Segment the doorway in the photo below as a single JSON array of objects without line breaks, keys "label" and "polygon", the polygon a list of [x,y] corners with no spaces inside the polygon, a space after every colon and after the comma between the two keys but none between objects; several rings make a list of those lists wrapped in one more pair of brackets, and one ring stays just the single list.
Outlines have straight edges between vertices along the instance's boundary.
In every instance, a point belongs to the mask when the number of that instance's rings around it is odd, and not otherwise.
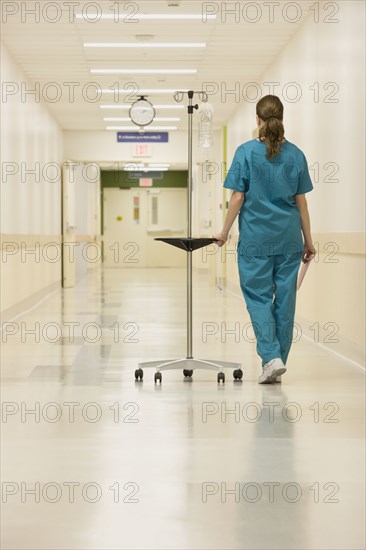
[{"label": "doorway", "polygon": [[105,267],[184,267],[186,260],[185,255],[180,250],[153,239],[156,237],[174,237],[185,236],[187,229],[187,190],[183,188],[104,188],[103,195],[103,258]]}]

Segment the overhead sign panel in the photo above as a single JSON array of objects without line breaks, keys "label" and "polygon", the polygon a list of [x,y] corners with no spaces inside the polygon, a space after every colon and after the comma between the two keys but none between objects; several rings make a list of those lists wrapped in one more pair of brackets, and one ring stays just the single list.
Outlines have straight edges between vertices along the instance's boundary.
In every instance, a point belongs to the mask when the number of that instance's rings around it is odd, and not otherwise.
[{"label": "overhead sign panel", "polygon": [[147,132],[143,133],[135,132],[117,132],[117,142],[144,142],[165,143],[169,141],[169,132]]}]

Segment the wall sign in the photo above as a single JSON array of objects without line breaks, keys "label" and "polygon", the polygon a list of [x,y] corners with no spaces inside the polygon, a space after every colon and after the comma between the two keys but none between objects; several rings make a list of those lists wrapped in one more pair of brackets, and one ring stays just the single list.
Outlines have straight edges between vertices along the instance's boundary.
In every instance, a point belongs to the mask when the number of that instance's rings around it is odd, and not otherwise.
[{"label": "wall sign", "polygon": [[127,177],[126,180],[133,180],[146,178],[159,179],[163,179],[163,176],[164,172],[158,171],[141,171],[135,170],[137,171],[131,171],[127,173]]},{"label": "wall sign", "polygon": [[169,141],[169,132],[147,132],[143,133],[135,132],[117,132],[117,142],[148,142],[165,143]]},{"label": "wall sign", "polygon": [[152,187],[153,185],[153,179],[151,178],[140,178],[139,181],[139,186],[142,187]]},{"label": "wall sign", "polygon": [[133,157],[139,157],[137,158],[151,157],[152,155],[152,148],[151,144],[147,143],[136,143],[131,147],[133,147],[132,154]]}]

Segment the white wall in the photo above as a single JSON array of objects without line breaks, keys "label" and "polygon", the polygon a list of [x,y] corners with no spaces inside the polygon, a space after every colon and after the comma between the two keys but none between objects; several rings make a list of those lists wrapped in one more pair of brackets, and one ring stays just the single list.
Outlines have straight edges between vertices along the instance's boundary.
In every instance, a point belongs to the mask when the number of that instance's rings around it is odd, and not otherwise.
[{"label": "white wall", "polygon": [[[313,337],[309,327],[316,321],[320,327],[320,341],[327,346],[325,323],[334,323],[337,328],[338,345],[329,345],[336,351],[354,348],[356,358],[365,342],[364,308],[365,300],[365,250],[364,246],[365,210],[365,182],[364,163],[365,141],[364,122],[365,118],[364,85],[365,63],[364,39],[365,23],[365,6],[362,1],[337,2],[340,9],[337,15],[339,22],[334,24],[321,22],[315,23],[310,15],[263,76],[260,83],[263,96],[270,92],[264,82],[278,82],[275,92],[281,99],[285,107],[284,121],[287,139],[296,144],[304,151],[310,166],[319,163],[320,177],[318,182],[311,171],[315,189],[307,195],[314,241],[319,243],[319,253],[316,264],[312,266],[298,297],[297,317],[303,320],[304,328]],[[232,159],[235,149],[239,144],[252,138],[252,132],[255,125],[255,103],[243,102],[228,123],[228,164]],[[281,93],[289,82],[296,82],[303,94],[298,102],[291,102]],[[227,267],[227,282],[238,290],[237,265],[229,259]],[[326,182],[324,177],[332,172],[324,168],[327,162],[339,165],[338,182]],[[334,242],[339,249],[333,263],[326,253],[326,243]],[[332,81],[338,88],[334,103],[326,102],[325,98],[333,89]],[[319,101],[314,101],[314,92],[309,88],[318,83],[320,94]],[[294,93],[295,88],[287,89]]]},{"label": "white wall", "polygon": [[[308,197],[312,212],[313,231],[320,232],[364,231],[365,177],[363,159],[365,148],[365,134],[364,127],[365,113],[364,88],[365,57],[363,36],[365,29],[365,4],[357,1],[339,2],[340,10],[338,14],[339,23],[315,23],[310,15],[263,77],[260,84],[264,96],[270,92],[263,82],[279,82],[274,91],[280,98],[285,107],[284,121],[287,139],[300,147],[307,157],[310,167],[316,163],[322,166],[329,162],[337,163],[340,172],[333,177],[339,179],[339,183],[329,183],[323,182],[328,170],[321,170],[322,177]],[[232,159],[236,146],[252,137],[252,129],[256,127],[255,112],[255,103],[247,103],[241,105],[228,124],[228,159]],[[288,101],[284,93],[289,82],[295,82],[302,95],[297,102]],[[335,103],[324,101],[333,90],[332,81],[340,90],[334,95]],[[316,93],[309,88],[318,83],[320,93],[318,103],[314,99]],[[287,87],[289,94],[295,93],[295,87]],[[328,176],[333,171],[329,167]]]},{"label": "white wall", "polygon": [[[54,242],[60,247],[61,219],[61,173],[62,151],[62,131],[44,105],[31,96],[26,97],[26,101],[22,103],[19,94],[5,98],[1,104],[1,157],[3,174],[1,188],[2,278],[2,292],[1,307],[3,311],[16,306],[57,287],[61,280],[61,260],[51,262],[55,249],[47,248],[47,243]],[[1,50],[2,82],[31,85],[17,64],[2,43]],[[45,172],[45,168],[50,161],[59,165],[55,169]],[[36,177],[30,174],[26,175],[24,171],[34,169],[39,162]],[[15,174],[6,176],[4,171],[11,168]],[[36,251],[33,256],[24,253],[32,249]],[[25,243],[21,253],[21,243]],[[4,247],[9,254],[4,253]]]}]

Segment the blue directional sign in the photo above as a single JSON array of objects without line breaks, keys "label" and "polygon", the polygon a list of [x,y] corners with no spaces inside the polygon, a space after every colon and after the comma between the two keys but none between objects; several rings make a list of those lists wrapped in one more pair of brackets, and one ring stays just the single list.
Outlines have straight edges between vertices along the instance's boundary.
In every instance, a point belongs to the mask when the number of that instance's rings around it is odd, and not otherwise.
[{"label": "blue directional sign", "polygon": [[140,142],[161,143],[165,143],[169,141],[169,136],[168,132],[147,132],[143,133],[135,132],[117,132],[117,142]]}]

